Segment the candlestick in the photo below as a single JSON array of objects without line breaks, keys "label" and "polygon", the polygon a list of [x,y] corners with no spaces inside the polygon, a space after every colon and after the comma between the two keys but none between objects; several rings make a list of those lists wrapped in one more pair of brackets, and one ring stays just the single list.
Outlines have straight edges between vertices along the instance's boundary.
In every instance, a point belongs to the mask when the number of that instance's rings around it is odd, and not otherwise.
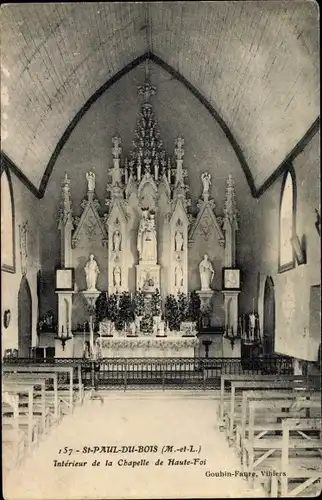
[{"label": "candlestick", "polygon": [[253,315],[254,313],[254,297],[253,299]]}]

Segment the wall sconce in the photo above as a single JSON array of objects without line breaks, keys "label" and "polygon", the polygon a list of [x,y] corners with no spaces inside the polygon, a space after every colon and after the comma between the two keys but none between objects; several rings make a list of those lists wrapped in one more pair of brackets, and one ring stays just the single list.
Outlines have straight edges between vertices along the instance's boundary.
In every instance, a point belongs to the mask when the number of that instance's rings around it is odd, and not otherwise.
[{"label": "wall sconce", "polygon": [[68,340],[72,339],[72,336],[69,336],[69,331],[67,327],[67,331],[66,335],[64,332],[64,328],[62,325],[62,330],[61,335],[55,338],[59,340],[60,340],[62,345],[62,350],[64,351],[66,343]]},{"label": "wall sconce", "polygon": [[229,329],[228,325],[225,325],[224,336],[226,339],[230,340],[232,350],[233,348],[234,350],[235,341],[238,336],[238,334],[235,334],[233,327],[232,326],[229,333]]}]

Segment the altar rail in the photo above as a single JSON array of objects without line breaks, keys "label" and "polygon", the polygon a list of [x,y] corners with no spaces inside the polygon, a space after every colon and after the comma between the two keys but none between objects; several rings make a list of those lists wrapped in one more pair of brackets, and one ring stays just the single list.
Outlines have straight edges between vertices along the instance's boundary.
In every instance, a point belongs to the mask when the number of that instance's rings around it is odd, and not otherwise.
[{"label": "altar rail", "polygon": [[82,381],[86,389],[93,386],[93,380],[96,389],[111,388],[121,388],[125,390],[130,388],[159,387],[163,389],[170,388],[198,388],[202,389],[219,388],[221,375],[250,374],[273,374],[280,375],[293,373],[292,358],[284,357],[274,357],[270,358],[256,358],[244,360],[233,358],[110,358],[104,358],[94,361],[81,358],[59,358],[42,360],[30,358],[5,358],[2,363],[13,365],[53,365],[81,366]]}]

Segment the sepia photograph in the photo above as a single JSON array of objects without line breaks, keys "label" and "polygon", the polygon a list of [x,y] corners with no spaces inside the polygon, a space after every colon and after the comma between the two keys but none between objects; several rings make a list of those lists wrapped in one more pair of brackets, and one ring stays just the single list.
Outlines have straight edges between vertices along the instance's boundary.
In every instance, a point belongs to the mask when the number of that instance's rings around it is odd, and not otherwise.
[{"label": "sepia photograph", "polygon": [[315,0],[216,1],[7,3],[1,5],[1,246],[2,495],[5,500],[130,500],[318,497],[322,489],[321,336],[320,67],[319,6]]}]

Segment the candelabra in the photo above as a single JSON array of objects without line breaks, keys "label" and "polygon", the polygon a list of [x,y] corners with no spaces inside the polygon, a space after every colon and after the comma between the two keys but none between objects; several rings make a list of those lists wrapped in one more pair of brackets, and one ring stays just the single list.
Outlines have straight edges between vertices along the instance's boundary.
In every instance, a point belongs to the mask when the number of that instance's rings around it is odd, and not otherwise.
[{"label": "candelabra", "polygon": [[229,325],[225,325],[224,330],[224,337],[229,340],[230,340],[232,350],[234,348],[235,342],[237,338],[240,338],[240,333],[238,329],[237,328],[237,332],[235,331],[233,326],[229,327]]},{"label": "candelabra", "polygon": [[66,342],[71,339],[72,339],[72,336],[69,335],[69,329],[67,325],[66,332],[65,334],[64,329],[64,328],[62,325],[62,330],[61,332],[56,338],[61,341],[62,347],[63,352],[65,350]]},{"label": "candelabra", "polygon": [[259,322],[259,317],[258,313],[253,312],[246,315],[241,315],[238,322],[240,333],[241,331],[241,338],[244,345],[255,345],[260,343],[261,341]]}]

